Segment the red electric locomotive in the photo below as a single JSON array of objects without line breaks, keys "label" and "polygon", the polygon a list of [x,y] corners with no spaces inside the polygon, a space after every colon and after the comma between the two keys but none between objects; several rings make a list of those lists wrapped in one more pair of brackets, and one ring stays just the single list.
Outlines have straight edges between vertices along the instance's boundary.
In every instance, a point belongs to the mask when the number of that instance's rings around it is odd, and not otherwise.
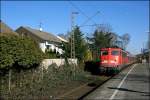
[{"label": "red electric locomotive", "polygon": [[129,53],[119,48],[103,48],[101,49],[100,60],[100,66],[101,70],[107,71],[106,70],[114,69],[118,71],[124,66],[132,62],[132,58],[131,58]]}]

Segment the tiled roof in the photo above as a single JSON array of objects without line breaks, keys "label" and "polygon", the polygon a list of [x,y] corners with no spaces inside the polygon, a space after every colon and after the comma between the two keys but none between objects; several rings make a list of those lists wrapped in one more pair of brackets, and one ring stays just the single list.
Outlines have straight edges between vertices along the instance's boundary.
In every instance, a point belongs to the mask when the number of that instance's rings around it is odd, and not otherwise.
[{"label": "tiled roof", "polygon": [[[54,35],[53,34],[42,31],[35,29],[31,29],[33,28],[21,26],[20,28],[22,28],[30,32],[41,39],[44,40],[50,41],[57,42],[61,43],[61,40],[59,39]],[[17,28],[16,32],[18,30]]]},{"label": "tiled roof", "polygon": [[17,35],[19,34],[15,32],[8,26],[0,20],[0,33],[4,33],[2,34],[7,33]]}]

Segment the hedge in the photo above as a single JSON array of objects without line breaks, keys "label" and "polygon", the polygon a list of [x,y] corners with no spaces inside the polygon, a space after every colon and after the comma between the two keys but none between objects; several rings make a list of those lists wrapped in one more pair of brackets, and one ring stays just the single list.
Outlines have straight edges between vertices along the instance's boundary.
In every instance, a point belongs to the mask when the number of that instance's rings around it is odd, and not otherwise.
[{"label": "hedge", "polygon": [[43,58],[44,57],[42,52],[38,45],[35,41],[28,37],[22,37],[11,35],[1,35],[0,38],[0,69],[9,69],[17,66],[18,69],[18,67],[21,68],[29,68],[39,64]]}]

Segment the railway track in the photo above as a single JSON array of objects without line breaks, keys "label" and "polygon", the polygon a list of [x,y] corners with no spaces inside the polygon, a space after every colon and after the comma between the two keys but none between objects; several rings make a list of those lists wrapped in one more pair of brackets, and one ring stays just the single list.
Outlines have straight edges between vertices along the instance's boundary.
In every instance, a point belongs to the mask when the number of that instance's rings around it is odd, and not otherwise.
[{"label": "railway track", "polygon": [[76,99],[81,100],[89,94],[95,90],[99,87],[104,84],[115,76],[117,75],[123,70],[128,67],[132,65],[133,64],[131,64],[127,66],[122,69],[118,74],[113,75],[109,76],[111,75],[103,75],[99,77],[102,77],[102,80],[95,81],[89,82],[74,89],[64,94],[57,98],[55,99],[65,99],[63,100],[70,99]]}]

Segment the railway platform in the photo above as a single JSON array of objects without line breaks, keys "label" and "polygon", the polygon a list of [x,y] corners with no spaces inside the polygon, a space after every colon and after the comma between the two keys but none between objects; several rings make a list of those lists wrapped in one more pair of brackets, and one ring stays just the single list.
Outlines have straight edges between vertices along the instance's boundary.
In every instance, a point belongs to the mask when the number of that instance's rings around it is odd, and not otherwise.
[{"label": "railway platform", "polygon": [[125,69],[117,75],[98,88],[94,91],[88,95],[84,98],[85,100],[89,99],[96,100],[94,99],[101,100],[135,100],[150,100],[150,65],[145,63],[138,63],[140,64],[135,64]]}]

